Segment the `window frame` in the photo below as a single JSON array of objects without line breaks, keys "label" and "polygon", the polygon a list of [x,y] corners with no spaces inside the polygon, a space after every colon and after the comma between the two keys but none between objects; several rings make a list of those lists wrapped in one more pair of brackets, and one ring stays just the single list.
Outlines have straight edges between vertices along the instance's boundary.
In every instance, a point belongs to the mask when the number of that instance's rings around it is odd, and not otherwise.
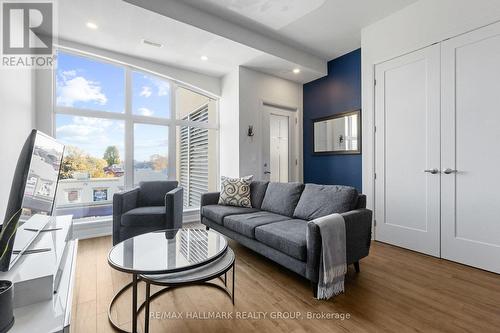
[{"label": "window frame", "polygon": [[[63,106],[57,106],[57,66],[52,72],[52,99],[53,103],[51,117],[52,136],[56,138],[56,119],[58,114],[124,121],[125,126],[124,159],[125,177],[124,182],[125,188],[134,188],[134,124],[141,124],[168,126],[168,180],[177,180],[176,160],[177,154],[176,134],[178,126],[188,126],[216,130],[216,157],[217,185],[220,172],[219,155],[219,98],[213,96],[156,72],[99,56],[76,51],[59,46],[55,49],[57,53],[62,52],[72,56],[83,57],[87,59],[120,67],[124,70],[124,87],[125,109],[123,113],[96,110]],[[170,114],[168,118],[162,117],[146,116],[133,114],[132,105],[132,75],[135,71],[169,83],[171,88],[170,95]],[[215,122],[200,122],[177,119],[176,108],[176,92],[178,88],[186,89],[202,95],[215,102]],[[193,208],[184,210],[190,212]]]}]

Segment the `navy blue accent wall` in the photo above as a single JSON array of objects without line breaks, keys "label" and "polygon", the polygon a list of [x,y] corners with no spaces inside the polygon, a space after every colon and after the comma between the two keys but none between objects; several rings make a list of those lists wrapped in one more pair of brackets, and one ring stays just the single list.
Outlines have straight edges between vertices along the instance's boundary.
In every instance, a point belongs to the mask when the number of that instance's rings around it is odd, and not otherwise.
[{"label": "navy blue accent wall", "polygon": [[331,61],[328,64],[328,76],[316,80],[303,85],[304,131],[303,143],[304,147],[304,181],[309,183],[347,185],[354,186],[361,192],[362,178],[362,164],[361,155],[313,155],[312,120],[318,118],[329,116],[333,114],[349,111],[361,108],[361,48]]}]

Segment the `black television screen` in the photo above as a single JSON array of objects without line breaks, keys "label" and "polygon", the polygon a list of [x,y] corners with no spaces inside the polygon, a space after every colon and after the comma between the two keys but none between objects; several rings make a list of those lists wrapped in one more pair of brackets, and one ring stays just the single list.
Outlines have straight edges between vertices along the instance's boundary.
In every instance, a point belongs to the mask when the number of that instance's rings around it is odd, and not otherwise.
[{"label": "black television screen", "polygon": [[36,237],[49,220],[53,210],[64,149],[64,145],[60,144],[54,139],[34,129],[27,139],[23,147],[18,160],[13,179],[5,216],[0,233],[0,270],[5,271],[9,269]]}]

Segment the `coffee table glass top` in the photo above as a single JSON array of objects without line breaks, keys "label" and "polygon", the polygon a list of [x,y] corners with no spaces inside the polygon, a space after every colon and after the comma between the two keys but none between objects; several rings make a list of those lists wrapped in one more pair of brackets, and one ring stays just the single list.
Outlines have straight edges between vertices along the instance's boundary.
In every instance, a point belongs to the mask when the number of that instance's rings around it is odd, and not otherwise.
[{"label": "coffee table glass top", "polygon": [[227,242],[221,234],[210,230],[194,229],[179,229],[175,230],[164,230],[140,235],[126,240],[114,246],[110,251],[108,255],[108,261],[112,267],[124,272],[142,274],[163,274],[181,271],[198,267],[219,258],[227,250]]}]

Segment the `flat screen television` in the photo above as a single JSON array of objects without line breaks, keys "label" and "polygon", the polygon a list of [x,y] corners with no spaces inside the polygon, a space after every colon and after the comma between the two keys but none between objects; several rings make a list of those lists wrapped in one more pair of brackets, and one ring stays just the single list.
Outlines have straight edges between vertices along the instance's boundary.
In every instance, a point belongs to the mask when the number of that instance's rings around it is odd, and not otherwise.
[{"label": "flat screen television", "polygon": [[32,130],[21,151],[16,167],[10,191],[10,195],[7,205],[6,214],[0,229],[0,270],[5,271],[9,270],[34,240],[49,221],[53,211],[59,176],[64,150],[64,146],[51,137],[37,130]]}]

